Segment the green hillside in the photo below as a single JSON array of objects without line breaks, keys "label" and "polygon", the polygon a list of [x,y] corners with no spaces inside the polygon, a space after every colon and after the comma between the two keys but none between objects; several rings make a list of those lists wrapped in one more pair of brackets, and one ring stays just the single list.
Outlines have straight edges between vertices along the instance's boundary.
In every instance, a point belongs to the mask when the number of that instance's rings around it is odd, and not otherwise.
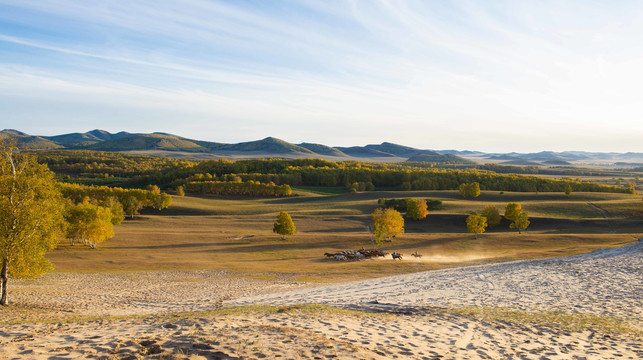
[{"label": "green hillside", "polygon": [[418,154],[417,154],[410,157],[406,162],[416,162],[439,163],[447,163],[470,164],[475,164],[475,162],[471,161],[455,155],[451,154],[442,154],[435,152],[423,152]]},{"label": "green hillside", "polygon": [[371,149],[401,157],[408,157],[422,151],[411,147],[396,144],[387,142],[384,142],[378,145],[366,145],[364,148]]},{"label": "green hillside", "polygon": [[207,148],[201,146],[190,140],[171,135],[161,134],[142,134],[140,135],[133,135],[121,138],[109,140],[88,146],[87,149],[103,151],[122,151],[145,150],[185,151],[192,152],[209,152]]},{"label": "green hillside", "polygon": [[392,158],[397,157],[391,153],[380,151],[375,149],[364,147],[355,146],[353,147],[337,147],[337,149],[350,156],[356,157],[367,158],[384,158],[388,157]]},{"label": "green hillside", "polygon": [[322,155],[342,157],[346,157],[347,155],[339,150],[335,148],[320,144],[308,143],[302,143],[296,145],[307,149],[315,153]]},{"label": "green hillside", "polygon": [[236,144],[225,145],[220,149],[223,150],[233,152],[252,152],[272,154],[278,154],[297,153],[314,155],[314,152],[303,147],[295,145],[279,139],[271,137],[266,138],[261,140],[248,142],[244,142]]},{"label": "green hillside", "polygon": [[39,136],[32,136],[21,132],[16,130],[7,129],[0,131],[0,140],[7,140],[12,138],[16,139],[18,146],[29,149],[47,150],[58,149],[63,148],[63,146]]}]

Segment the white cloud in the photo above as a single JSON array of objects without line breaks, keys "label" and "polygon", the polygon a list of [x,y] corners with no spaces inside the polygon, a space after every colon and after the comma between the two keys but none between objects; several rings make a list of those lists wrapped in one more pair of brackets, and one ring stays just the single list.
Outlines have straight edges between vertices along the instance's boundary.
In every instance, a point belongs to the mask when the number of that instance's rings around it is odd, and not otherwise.
[{"label": "white cloud", "polygon": [[541,4],[511,1],[506,3],[399,1],[280,2],[250,6],[233,2],[193,0],[178,3],[171,1],[95,2],[64,0],[0,1],[0,34],[0,90],[5,113],[0,125],[19,128],[28,117],[29,132],[40,133],[51,118],[60,125],[52,130],[79,131],[77,118],[93,127],[123,126],[126,131],[174,131],[181,135],[228,142],[275,136],[296,142],[306,141],[340,145],[389,141],[420,147],[495,150],[594,149],[643,152],[643,143],[632,140],[643,135],[642,109],[638,97],[643,88],[643,49],[637,38],[643,31],[642,7],[635,4],[604,4],[554,1]]}]

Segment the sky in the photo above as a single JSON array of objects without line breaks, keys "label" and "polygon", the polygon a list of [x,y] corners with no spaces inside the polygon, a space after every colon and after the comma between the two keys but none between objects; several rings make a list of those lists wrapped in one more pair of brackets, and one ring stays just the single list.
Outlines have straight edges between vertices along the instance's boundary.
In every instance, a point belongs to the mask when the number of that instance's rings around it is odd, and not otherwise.
[{"label": "sky", "polygon": [[101,129],[113,132],[166,132],[194,139],[230,143],[256,140],[271,136],[295,143],[308,142],[336,146],[351,146],[391,142],[423,149],[450,149],[495,152],[521,152],[578,150],[610,152],[643,152],[643,3],[639,1],[546,0],[540,1],[509,1],[277,0],[216,1],[212,0],[0,0],[0,128],[16,129],[34,135],[52,135]]}]

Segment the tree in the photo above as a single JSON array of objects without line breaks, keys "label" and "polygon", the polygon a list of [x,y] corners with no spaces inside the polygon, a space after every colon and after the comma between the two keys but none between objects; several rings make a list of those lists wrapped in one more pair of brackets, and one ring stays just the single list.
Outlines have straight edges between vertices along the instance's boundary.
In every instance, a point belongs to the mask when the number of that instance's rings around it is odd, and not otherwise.
[{"label": "tree", "polygon": [[420,199],[406,199],[406,216],[411,219],[418,220],[426,218],[428,214],[428,208],[426,200]]},{"label": "tree", "polygon": [[573,189],[572,189],[571,185],[567,184],[564,190],[564,193],[568,196],[570,196],[572,192]]},{"label": "tree", "polygon": [[[148,185],[146,189],[147,191],[146,196],[146,200],[142,201],[143,207],[151,205],[154,208],[160,211],[170,206],[172,202],[171,196],[161,192],[160,188],[155,185]],[[211,174],[207,174],[211,179]]]},{"label": "tree", "polygon": [[32,158],[20,152],[14,143],[4,144],[0,145],[0,260],[0,286],[1,290],[0,305],[7,305],[7,280],[9,275],[18,278],[36,277],[51,269],[51,264],[44,254],[55,247],[62,232],[63,218],[63,200],[54,180],[54,174],[44,165],[39,164]]},{"label": "tree", "polygon": [[487,225],[490,227],[494,227],[500,224],[501,218],[501,217],[497,208],[493,205],[488,205],[484,207],[484,208],[481,212],[480,216],[486,217],[487,221]]},{"label": "tree", "polygon": [[154,208],[158,210],[162,210],[169,207],[171,205],[172,201],[172,197],[169,195],[165,193],[161,193],[159,194],[154,196],[153,199]]},{"label": "tree", "polygon": [[458,189],[460,195],[466,198],[468,194],[468,188],[467,184],[463,184],[465,183],[461,184],[460,185]]},{"label": "tree", "polygon": [[114,236],[112,217],[112,212],[109,208],[93,204],[87,200],[69,208],[65,214],[65,219],[67,222],[67,236],[71,241],[72,246],[75,240],[82,240],[85,245],[89,245],[92,248],[96,248],[97,244]]},{"label": "tree", "polygon": [[399,234],[404,233],[404,220],[399,212],[391,208],[384,209],[378,208],[372,213],[373,225],[373,232],[375,236],[377,245],[381,245],[384,241],[388,241]]},{"label": "tree", "polygon": [[176,195],[181,197],[185,196],[185,192],[183,186],[181,185],[176,188]]},{"label": "tree", "polygon": [[522,211],[521,204],[512,202],[511,202],[506,205],[504,217],[509,220],[509,221],[514,222],[518,219],[519,216]]},{"label": "tree", "polygon": [[111,221],[112,225],[120,225],[124,219],[124,212],[122,204],[118,200],[115,196],[110,196],[98,203],[101,206],[109,208],[111,213]]},{"label": "tree", "polygon": [[[145,207],[148,200],[148,192],[143,190],[137,189],[132,189],[118,193],[119,197],[118,198],[122,205],[124,211],[126,215],[133,219],[135,215],[139,214],[139,210]],[[153,195],[154,198],[158,195]]]},{"label": "tree", "polygon": [[521,211],[515,221],[510,224],[510,228],[517,229],[518,229],[519,233],[520,234],[522,230],[524,230],[530,225],[530,221],[528,219],[528,212],[524,211]]},{"label": "tree", "polygon": [[355,182],[347,186],[348,193],[349,192],[354,193],[359,191],[359,183],[357,182]]},{"label": "tree", "polygon": [[479,215],[475,213],[473,213],[467,217],[466,221],[468,233],[474,233],[477,240],[477,235],[483,233],[487,227],[487,218],[483,216]]},{"label": "tree", "polygon": [[282,235],[282,240],[285,240],[285,235],[292,235],[295,233],[296,227],[292,219],[288,213],[284,211],[281,211],[278,216],[274,224],[273,228],[273,232],[277,233]]},{"label": "tree", "polygon": [[459,194],[466,198],[474,198],[479,196],[480,194],[480,186],[478,182],[471,182],[473,183],[464,184],[464,183],[459,186]]}]

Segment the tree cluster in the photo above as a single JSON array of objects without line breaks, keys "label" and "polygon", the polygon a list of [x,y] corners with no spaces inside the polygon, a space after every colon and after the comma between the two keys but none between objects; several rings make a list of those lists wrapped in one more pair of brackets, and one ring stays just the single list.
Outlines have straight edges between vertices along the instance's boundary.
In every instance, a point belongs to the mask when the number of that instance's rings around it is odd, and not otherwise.
[{"label": "tree cluster", "polygon": [[408,199],[406,203],[406,214],[407,218],[416,220],[420,220],[426,218],[428,214],[428,212],[426,200],[420,199]]},{"label": "tree cluster", "polygon": [[277,185],[273,183],[266,184],[251,180],[246,182],[236,181],[194,181],[186,183],[183,187],[183,191],[190,193],[223,196],[236,196],[259,197],[278,197],[289,196],[293,193],[289,185]]},{"label": "tree cluster", "polygon": [[473,183],[461,184],[460,184],[459,188],[459,192],[461,196],[462,196],[469,199],[478,197],[480,194],[480,184],[477,182],[471,182]]},{"label": "tree cluster", "polygon": [[60,177],[69,180],[82,178],[95,180],[109,178],[125,179],[146,174],[152,174],[178,168],[196,166],[196,162],[163,157],[134,155],[115,152],[111,152],[80,150],[55,150],[53,151],[41,151],[31,152],[38,162],[46,165]]},{"label": "tree cluster", "polygon": [[125,189],[118,187],[96,186],[88,186],[76,184],[60,183],[59,186],[61,192],[65,198],[70,200],[74,204],[82,203],[87,199],[94,203],[104,207],[109,207],[113,212],[116,218],[119,206],[127,217],[133,218],[142,208],[153,208],[159,210],[165,209],[171,205],[172,197],[162,192],[157,186],[151,185],[146,190],[138,189]]},{"label": "tree cluster", "polygon": [[87,199],[78,204],[69,206],[64,215],[67,224],[66,229],[66,235],[70,240],[72,246],[75,241],[81,241],[92,248],[96,248],[98,244],[114,236],[113,226],[122,221],[122,215],[114,215],[113,211],[108,207],[101,206],[91,202]]},{"label": "tree cluster", "polygon": [[[398,211],[403,212],[407,212],[407,204],[408,198],[395,198],[389,199],[381,198],[377,200],[379,206],[385,208],[392,208]],[[423,199],[427,206],[427,210],[434,210],[438,209],[442,206],[443,202],[437,199]]]},{"label": "tree cluster", "polygon": [[[501,223],[501,217],[497,208],[493,205],[488,205],[479,213],[473,212],[466,218],[467,231],[475,234],[476,240],[478,234],[484,233],[487,227],[495,227]],[[510,228],[517,229],[520,233],[527,228],[530,224],[528,213],[522,209],[521,204],[510,202],[505,207],[504,217],[510,221]]]},{"label": "tree cluster", "polygon": [[[280,185],[299,186],[345,186],[359,191],[377,188],[396,188],[406,190],[458,190],[461,184],[469,184],[477,182],[482,190],[530,192],[563,192],[568,185],[576,192],[609,192],[632,193],[633,189],[627,186],[607,186],[589,182],[550,179],[541,177],[499,173],[508,170],[503,167],[489,167],[485,170],[475,169],[458,170],[419,166],[413,163],[391,164],[362,163],[354,161],[342,161],[336,162],[318,159],[260,159],[231,161],[223,159],[194,162],[156,157],[149,157],[103,152],[79,151],[50,151],[37,154],[60,176],[80,177],[84,176],[97,177],[106,175],[127,178],[127,187],[143,187],[150,183],[165,188],[175,188],[188,182],[191,177],[200,174],[213,180],[229,181],[221,177],[233,174],[245,182],[249,180]],[[534,173],[530,169],[524,173]]]},{"label": "tree cluster", "polygon": [[347,190],[350,192],[356,192],[371,191],[375,190],[375,187],[372,182],[355,182],[347,186]]}]

